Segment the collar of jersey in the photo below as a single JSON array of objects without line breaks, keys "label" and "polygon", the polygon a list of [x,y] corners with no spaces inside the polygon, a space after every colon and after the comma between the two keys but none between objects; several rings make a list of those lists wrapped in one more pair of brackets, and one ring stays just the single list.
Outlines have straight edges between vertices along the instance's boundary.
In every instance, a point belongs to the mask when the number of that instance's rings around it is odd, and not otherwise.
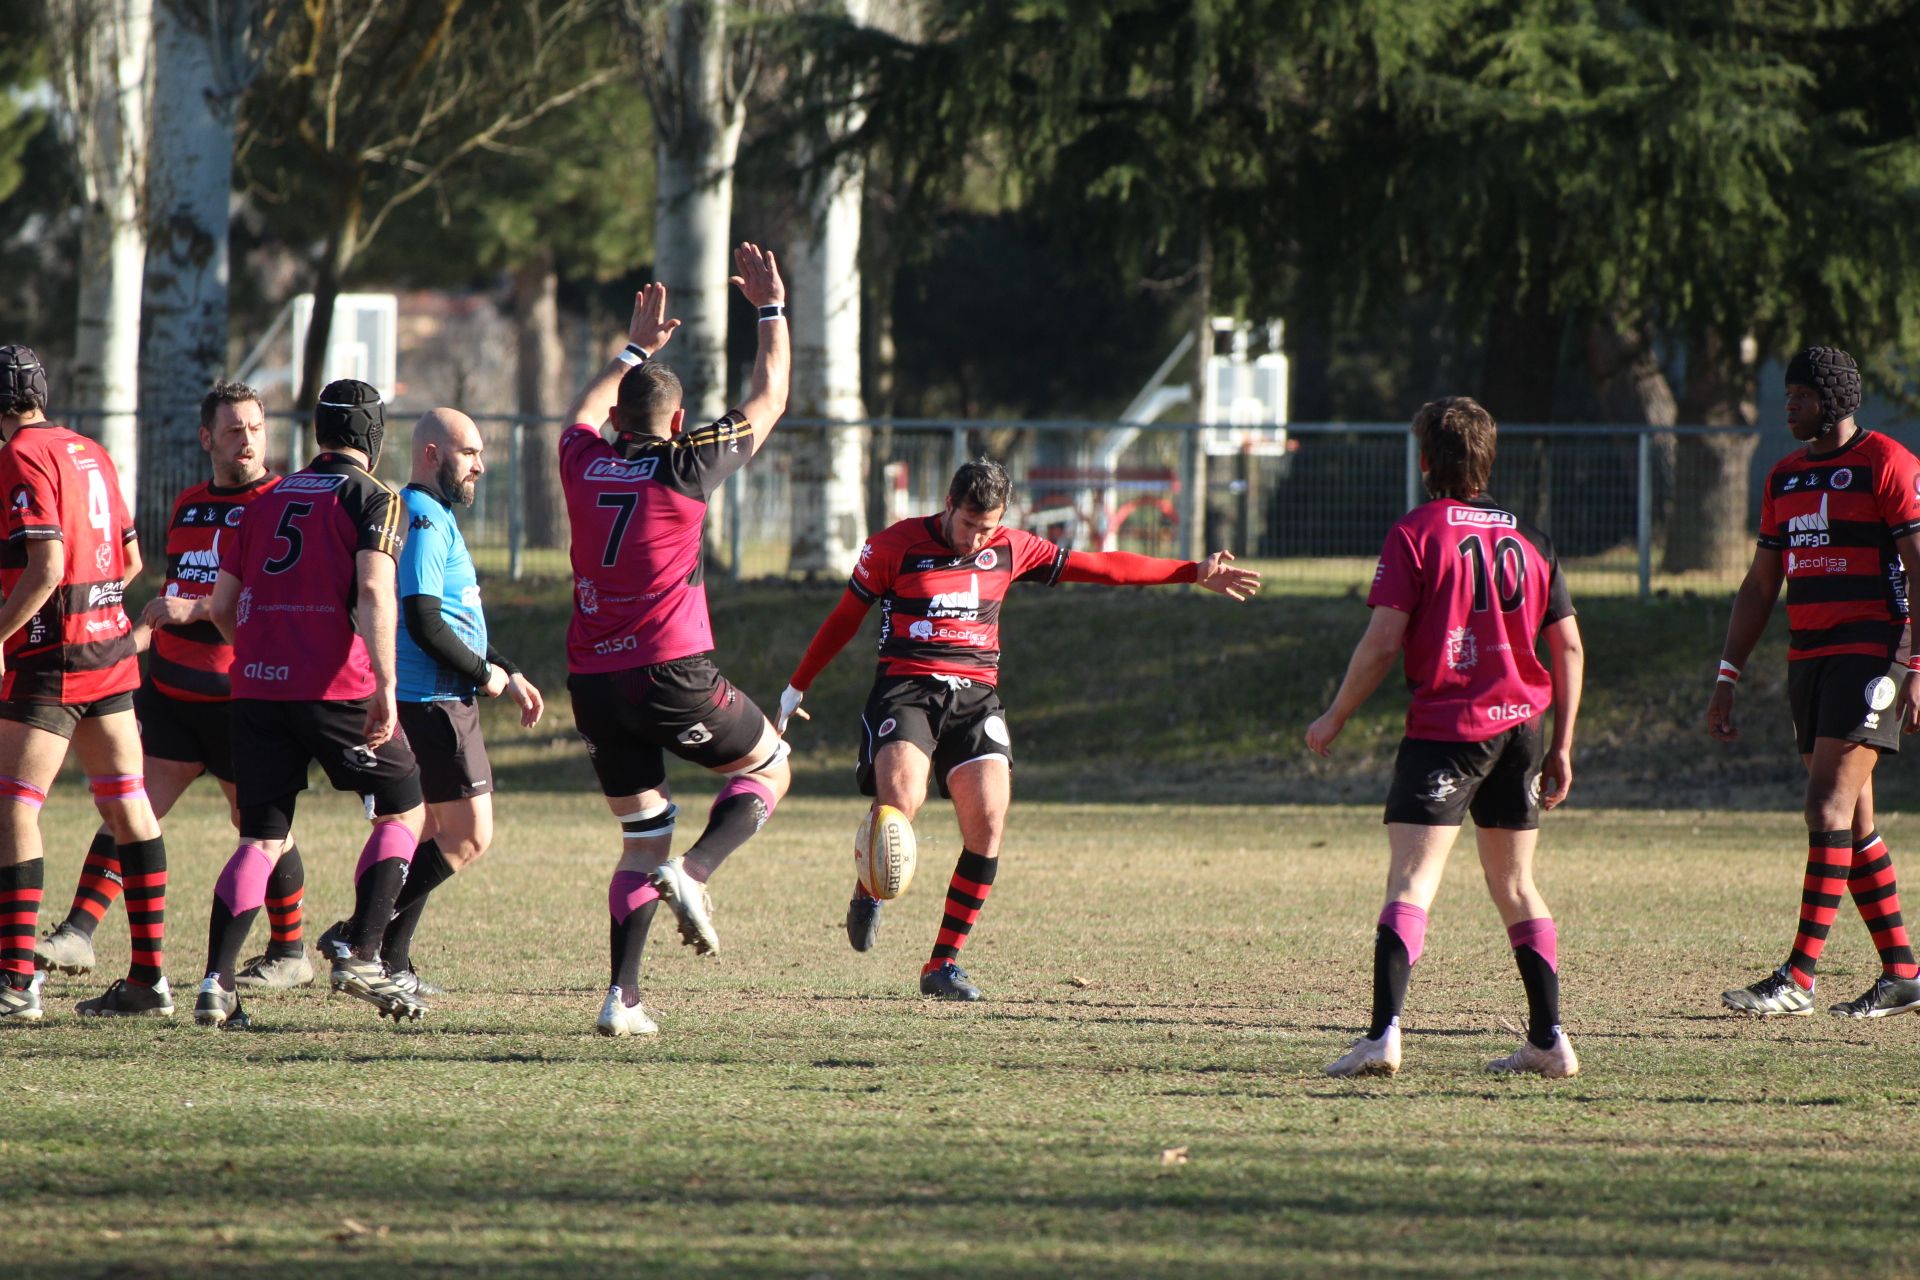
[{"label": "collar of jersey", "polygon": [[403,487],[408,490],[420,492],[434,499],[445,509],[452,510],[452,503],[436,490],[417,483],[410,482]]},{"label": "collar of jersey", "polygon": [[1843,456],[1865,441],[1872,432],[1869,428],[1856,426],[1855,436],[1844,445],[1830,452],[1818,455],[1812,454],[1810,444],[1801,452],[1804,459],[1809,465],[1825,465]]},{"label": "collar of jersey", "polygon": [[269,470],[259,479],[252,483],[236,487],[224,487],[210,481],[207,487],[209,495],[215,497],[235,496],[249,492],[279,477]]}]

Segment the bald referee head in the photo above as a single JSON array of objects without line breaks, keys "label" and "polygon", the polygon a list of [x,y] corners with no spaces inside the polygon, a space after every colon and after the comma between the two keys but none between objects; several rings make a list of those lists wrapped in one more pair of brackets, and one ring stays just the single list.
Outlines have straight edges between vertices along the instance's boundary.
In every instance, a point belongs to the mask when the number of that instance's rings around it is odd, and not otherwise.
[{"label": "bald referee head", "polygon": [[484,440],[477,426],[470,417],[457,409],[438,407],[425,412],[415,423],[412,434],[412,462],[411,483],[428,488],[452,504],[472,506],[477,480],[486,470],[483,460]]}]

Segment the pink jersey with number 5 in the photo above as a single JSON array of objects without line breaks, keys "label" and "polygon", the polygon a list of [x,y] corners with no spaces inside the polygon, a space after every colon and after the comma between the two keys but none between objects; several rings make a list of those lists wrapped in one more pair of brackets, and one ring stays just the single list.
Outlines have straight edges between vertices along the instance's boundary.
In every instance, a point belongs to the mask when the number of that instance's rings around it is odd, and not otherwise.
[{"label": "pink jersey with number 5", "polygon": [[1409,738],[1450,741],[1483,741],[1544,714],[1551,702],[1550,677],[1536,650],[1542,628],[1574,613],[1550,540],[1512,514],[1483,498],[1468,503],[1444,498],[1425,503],[1401,519],[1387,535],[1367,604],[1399,610],[1411,615],[1403,646],[1404,672],[1412,695],[1405,732]]}]

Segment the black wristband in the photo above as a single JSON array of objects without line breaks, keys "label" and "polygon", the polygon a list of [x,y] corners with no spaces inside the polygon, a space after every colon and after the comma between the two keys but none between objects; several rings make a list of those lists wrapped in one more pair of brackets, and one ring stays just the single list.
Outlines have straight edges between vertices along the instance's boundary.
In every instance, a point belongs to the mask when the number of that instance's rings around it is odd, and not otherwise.
[{"label": "black wristband", "polygon": [[784,317],[785,313],[784,303],[776,303],[758,307],[758,320],[763,321]]}]

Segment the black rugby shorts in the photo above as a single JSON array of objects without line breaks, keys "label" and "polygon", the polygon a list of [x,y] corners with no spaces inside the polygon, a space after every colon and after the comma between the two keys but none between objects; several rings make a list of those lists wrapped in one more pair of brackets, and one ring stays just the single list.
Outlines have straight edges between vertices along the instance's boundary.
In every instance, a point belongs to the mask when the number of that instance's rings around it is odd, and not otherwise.
[{"label": "black rugby shorts", "polygon": [[931,759],[933,776],[942,796],[951,798],[947,777],[959,766],[987,756],[1003,757],[1011,768],[1013,751],[1005,713],[994,686],[970,680],[915,675],[882,677],[875,682],[862,717],[862,734],[856,772],[862,795],[876,795],[875,762],[880,749],[893,741],[911,742]]},{"label": "black rugby shorts", "polygon": [[749,697],[719,674],[707,652],[616,672],[570,674],[568,684],[577,729],[584,741],[604,795],[622,798],[658,788],[666,779],[665,752],[714,771],[725,768],[748,756],[759,743],[768,719]]},{"label": "black rugby shorts", "polygon": [[1426,826],[1459,826],[1468,813],[1481,829],[1535,830],[1540,822],[1541,767],[1545,756],[1544,717],[1538,717],[1484,741],[1466,742],[1405,738],[1399,747],[1383,821]]}]

